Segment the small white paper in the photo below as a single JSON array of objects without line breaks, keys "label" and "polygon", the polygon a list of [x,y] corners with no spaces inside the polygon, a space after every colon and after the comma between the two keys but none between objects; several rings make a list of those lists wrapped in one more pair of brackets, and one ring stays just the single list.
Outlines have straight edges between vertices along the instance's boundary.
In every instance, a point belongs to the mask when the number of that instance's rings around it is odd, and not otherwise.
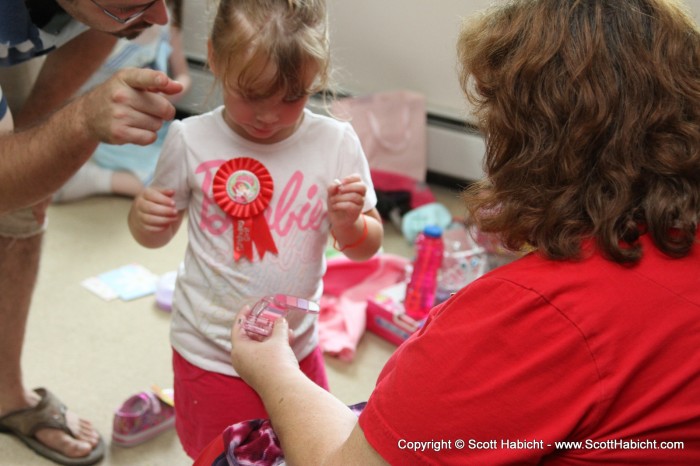
[{"label": "small white paper", "polygon": [[151,294],[155,293],[158,276],[139,264],[130,264],[87,279],[81,283],[84,287],[106,300],[114,299],[117,297],[125,301],[131,300]]},{"label": "small white paper", "polygon": [[118,298],[117,293],[111,288],[97,277],[91,277],[86,279],[81,282],[81,285],[101,298],[106,301],[110,301]]}]

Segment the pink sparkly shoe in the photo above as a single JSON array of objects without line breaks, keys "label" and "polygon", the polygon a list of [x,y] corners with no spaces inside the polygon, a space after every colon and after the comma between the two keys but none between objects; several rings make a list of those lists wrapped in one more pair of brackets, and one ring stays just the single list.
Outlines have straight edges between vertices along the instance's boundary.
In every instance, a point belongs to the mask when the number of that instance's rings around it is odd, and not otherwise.
[{"label": "pink sparkly shoe", "polygon": [[144,391],[129,398],[116,410],[113,422],[112,443],[124,447],[130,447],[138,445],[151,439],[168,429],[174,426],[175,416],[174,408],[171,404],[167,403],[150,391]]}]

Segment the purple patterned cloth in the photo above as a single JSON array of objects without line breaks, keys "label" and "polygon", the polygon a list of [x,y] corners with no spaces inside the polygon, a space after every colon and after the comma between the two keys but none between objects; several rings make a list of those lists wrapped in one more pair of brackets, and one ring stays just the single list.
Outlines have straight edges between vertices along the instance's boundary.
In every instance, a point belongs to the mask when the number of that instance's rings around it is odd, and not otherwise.
[{"label": "purple patterned cloth", "polygon": [[[284,457],[279,441],[273,429],[269,419],[256,419],[238,423],[230,426],[222,433],[225,451],[212,462],[210,466],[277,466],[285,464]],[[366,401],[349,407],[358,417],[365,407]]]}]

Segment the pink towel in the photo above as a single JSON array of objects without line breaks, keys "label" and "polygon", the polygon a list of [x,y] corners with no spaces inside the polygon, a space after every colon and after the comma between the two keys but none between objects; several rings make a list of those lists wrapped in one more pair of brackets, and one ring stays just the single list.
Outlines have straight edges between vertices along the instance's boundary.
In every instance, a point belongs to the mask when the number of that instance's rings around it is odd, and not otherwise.
[{"label": "pink towel", "polygon": [[357,345],[365,330],[367,300],[378,292],[405,279],[408,259],[396,255],[381,253],[366,261],[360,262],[352,261],[343,256],[336,257],[329,259],[326,273],[324,277],[324,293],[320,301],[319,332],[320,346],[324,352],[335,356],[342,360],[349,361],[353,359]]}]

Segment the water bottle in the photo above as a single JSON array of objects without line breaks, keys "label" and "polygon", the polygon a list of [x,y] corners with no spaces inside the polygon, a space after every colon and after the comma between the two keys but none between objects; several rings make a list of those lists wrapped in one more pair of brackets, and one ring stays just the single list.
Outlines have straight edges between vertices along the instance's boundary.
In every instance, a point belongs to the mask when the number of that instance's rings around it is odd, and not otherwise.
[{"label": "water bottle", "polygon": [[407,286],[404,304],[406,314],[415,320],[424,319],[434,304],[437,287],[438,272],[443,259],[444,247],[442,236],[442,229],[438,226],[431,225],[426,227],[416,240],[416,255],[410,280]]},{"label": "water bottle", "polygon": [[476,243],[469,233],[468,229],[461,223],[453,223],[443,231],[443,240],[445,247],[444,257],[438,276],[438,283],[435,300],[436,304],[446,301],[450,296],[485,273],[488,259],[485,249]]}]

